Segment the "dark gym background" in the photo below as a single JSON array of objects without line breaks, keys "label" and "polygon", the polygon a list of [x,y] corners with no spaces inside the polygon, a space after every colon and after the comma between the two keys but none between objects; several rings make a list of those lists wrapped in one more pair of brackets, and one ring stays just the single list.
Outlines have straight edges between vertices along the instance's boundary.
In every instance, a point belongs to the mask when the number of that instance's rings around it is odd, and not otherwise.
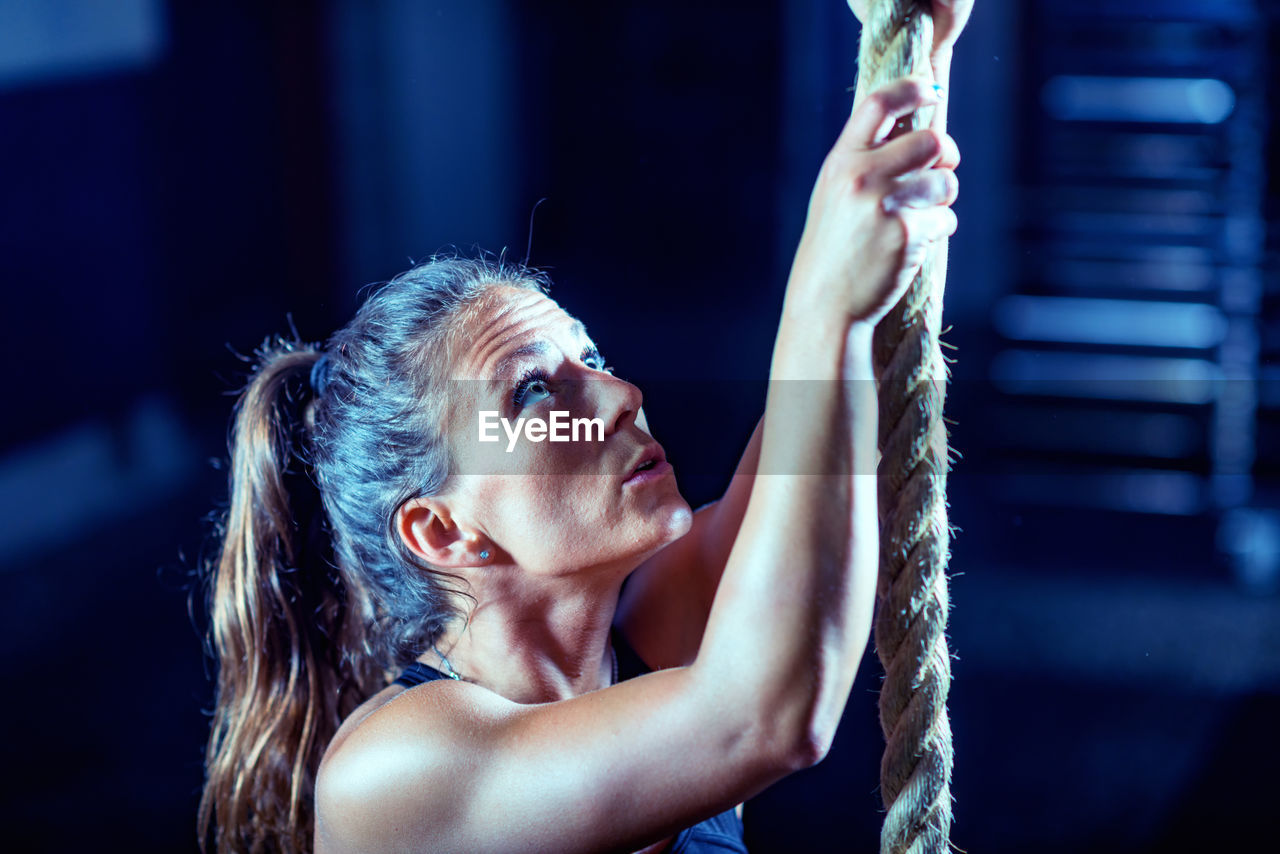
[{"label": "dark gym background", "polygon": [[[199,607],[187,611],[193,569],[210,552],[206,519],[225,498],[225,428],[245,353],[292,322],[304,339],[323,339],[355,309],[359,290],[448,245],[479,246],[550,269],[561,304],[583,318],[621,375],[653,380],[645,407],[694,504],[714,498],[762,406],[764,378],[789,264],[814,174],[850,108],[858,28],[841,0],[575,3],[326,0],[316,3],[0,0],[0,270],[6,413],[0,424],[0,619],[6,692],[4,826],[11,851],[191,851],[211,695]],[[951,476],[954,685],[950,702],[956,754],[954,843],[968,852],[1228,850],[1275,835],[1280,753],[1280,530],[1276,484],[1280,311],[1275,270],[1275,2],[979,2],[955,58],[950,129],[964,153],[945,317],[956,360],[947,407],[960,460]],[[831,757],[750,803],[746,822],[752,851],[875,851],[879,827],[877,665],[870,653]]]}]

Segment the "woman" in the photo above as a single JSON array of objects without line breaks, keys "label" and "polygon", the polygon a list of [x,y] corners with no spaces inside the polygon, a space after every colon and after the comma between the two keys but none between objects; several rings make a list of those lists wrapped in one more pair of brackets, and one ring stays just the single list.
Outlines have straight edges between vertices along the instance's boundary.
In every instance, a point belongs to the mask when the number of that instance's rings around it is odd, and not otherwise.
[{"label": "woman", "polygon": [[[722,500],[692,513],[647,426],[638,388],[611,375],[582,326],[545,295],[542,278],[519,267],[450,258],[414,268],[377,292],[323,350],[284,342],[266,351],[238,406],[233,438],[232,497],[211,589],[214,641],[222,665],[201,815],[201,843],[212,833],[218,850],[449,851],[742,851],[739,804],[789,773],[820,761],[830,745],[868,637],[878,559],[875,478],[876,434],[870,332],[907,285],[929,243],[953,232],[958,154],[949,137],[926,129],[886,140],[895,120],[942,97],[928,82],[904,79],[861,100],[819,174],[788,285],[770,370],[772,382],[764,415]],[[482,419],[549,420],[555,410],[599,424],[598,431],[567,442],[534,441],[528,431],[481,442]],[[960,25],[938,16],[938,51],[948,51]]]}]

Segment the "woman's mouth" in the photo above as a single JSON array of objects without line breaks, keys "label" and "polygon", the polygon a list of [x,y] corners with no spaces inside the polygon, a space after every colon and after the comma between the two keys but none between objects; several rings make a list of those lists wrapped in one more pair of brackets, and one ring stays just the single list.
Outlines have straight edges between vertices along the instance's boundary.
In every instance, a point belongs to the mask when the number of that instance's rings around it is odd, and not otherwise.
[{"label": "woman's mouth", "polygon": [[643,484],[657,481],[673,471],[673,467],[663,459],[648,459],[641,463],[623,483],[629,485]]}]

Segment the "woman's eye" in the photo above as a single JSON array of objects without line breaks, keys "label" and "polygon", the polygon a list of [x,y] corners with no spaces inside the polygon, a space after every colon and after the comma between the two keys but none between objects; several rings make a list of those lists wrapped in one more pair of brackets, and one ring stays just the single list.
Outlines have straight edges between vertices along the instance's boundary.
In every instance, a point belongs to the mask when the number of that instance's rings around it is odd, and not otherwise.
[{"label": "woman's eye", "polygon": [[514,408],[518,410],[529,402],[529,396],[534,395],[536,399],[550,395],[549,378],[543,370],[533,369],[525,374],[517,383],[512,393],[512,403]]},{"label": "woman's eye", "polygon": [[607,365],[602,355],[597,351],[593,349],[583,353],[582,361],[594,370],[602,371],[612,374],[614,370],[612,366]]}]

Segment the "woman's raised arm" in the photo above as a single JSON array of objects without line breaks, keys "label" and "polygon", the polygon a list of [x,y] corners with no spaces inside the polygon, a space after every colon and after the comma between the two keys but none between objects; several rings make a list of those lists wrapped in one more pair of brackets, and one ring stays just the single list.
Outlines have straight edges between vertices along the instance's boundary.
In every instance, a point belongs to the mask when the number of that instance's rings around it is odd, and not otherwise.
[{"label": "woman's raised arm", "polygon": [[[689,663],[696,656],[716,592],[745,515],[759,468],[764,424],[762,416],[746,446],[723,498],[698,510],[689,534],[651,557],[634,572],[623,591],[618,620],[628,638],[655,668]],[[959,153],[950,138],[942,137],[943,151],[934,169],[953,170],[959,163]],[[935,71],[947,76],[952,38],[944,41],[945,54],[936,56]],[[945,123],[945,92],[935,110],[933,128],[938,133]],[[955,8],[964,15],[956,26],[962,26],[971,5],[963,0]],[[871,473],[877,467],[875,458],[859,470]],[[860,104],[866,95],[860,82],[856,103]]]}]

